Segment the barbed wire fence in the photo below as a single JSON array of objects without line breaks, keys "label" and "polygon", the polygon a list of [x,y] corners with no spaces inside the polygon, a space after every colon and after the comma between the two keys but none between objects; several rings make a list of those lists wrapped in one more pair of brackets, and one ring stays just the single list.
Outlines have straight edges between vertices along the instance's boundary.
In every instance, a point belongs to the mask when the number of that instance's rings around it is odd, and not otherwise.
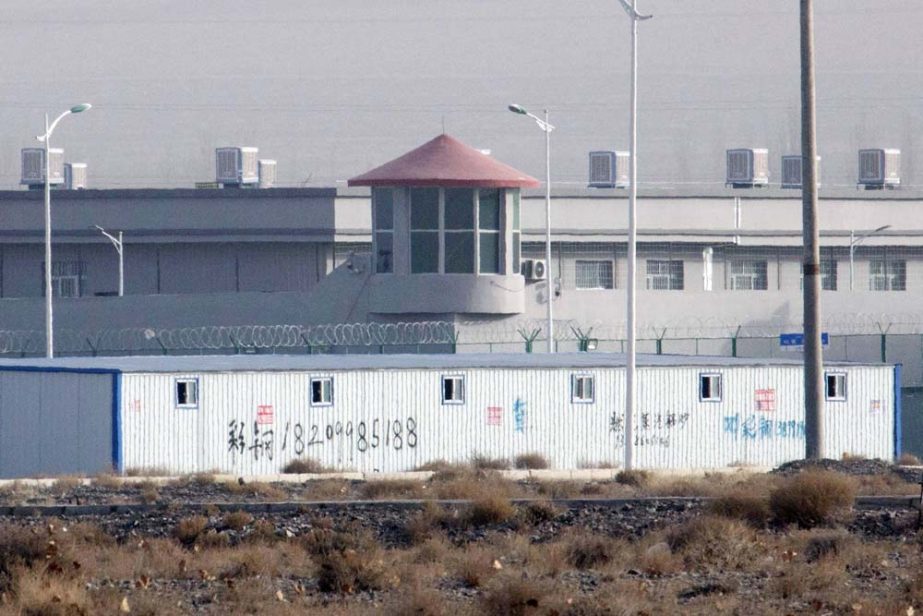
[{"label": "barbed wire fence", "polygon": [[[547,340],[544,336],[545,321],[539,318],[494,323],[431,321],[388,323],[351,323],[308,325],[255,325],[164,328],[133,328],[84,331],[63,329],[55,332],[55,349],[57,356],[90,356],[267,353],[328,353],[513,352],[544,351]],[[733,323],[714,318],[690,318],[667,324],[641,324],[638,328],[639,352],[752,357],[792,356],[778,344],[779,334],[801,331],[801,323],[773,322]],[[826,355],[831,359],[918,362],[923,356],[923,314],[829,314],[823,327],[830,339]],[[555,321],[555,346],[557,351],[624,351],[625,323],[581,323],[572,319]],[[0,330],[0,357],[42,356],[45,350],[45,337],[42,331]]]}]

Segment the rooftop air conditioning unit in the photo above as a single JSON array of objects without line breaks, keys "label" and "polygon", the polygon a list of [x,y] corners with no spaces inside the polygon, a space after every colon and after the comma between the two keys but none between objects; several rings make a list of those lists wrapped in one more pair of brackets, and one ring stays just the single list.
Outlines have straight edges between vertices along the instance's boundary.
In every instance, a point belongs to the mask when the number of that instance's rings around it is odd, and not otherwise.
[{"label": "rooftop air conditioning unit", "polygon": [[216,149],[216,181],[227,187],[239,187],[247,185],[256,185],[259,181],[259,174],[257,158],[258,148],[254,147],[223,147]]},{"label": "rooftop air conditioning unit", "polygon": [[859,170],[858,185],[870,189],[893,188],[900,185],[900,149],[861,149],[859,153]]},{"label": "rooftop air conditioning unit", "polygon": [[[45,181],[45,148],[23,148],[21,152],[22,160],[22,167],[21,184],[36,187],[43,185]],[[60,185],[64,183],[64,165],[63,161],[64,153],[63,149],[51,148],[49,152],[49,185]]]},{"label": "rooftop air conditioning unit", "polygon": [[[781,188],[786,189],[801,189],[803,184],[802,165],[802,157],[799,155],[784,155],[782,158],[782,177]],[[817,156],[816,159],[817,163],[816,174],[817,186],[820,187],[820,165],[821,157]]]},{"label": "rooftop air conditioning unit", "polygon": [[87,186],[87,163],[65,163],[64,168],[64,187],[69,190],[74,190],[85,189]]},{"label": "rooftop air conditioning unit", "polygon": [[259,159],[258,164],[259,188],[263,189],[272,187],[275,183],[276,179],[276,161],[268,159]]},{"label": "rooftop air conditioning unit", "polygon": [[629,184],[629,153],[620,151],[594,151],[589,153],[589,181],[588,186],[592,188],[627,188]]},{"label": "rooftop air conditioning unit", "polygon": [[727,171],[726,184],[734,188],[751,188],[767,185],[769,180],[768,159],[768,149],[731,149],[726,151],[727,161]]},{"label": "rooftop air conditioning unit", "polygon": [[521,272],[527,281],[536,281],[545,280],[547,277],[547,265],[544,259],[526,259],[522,261]]}]

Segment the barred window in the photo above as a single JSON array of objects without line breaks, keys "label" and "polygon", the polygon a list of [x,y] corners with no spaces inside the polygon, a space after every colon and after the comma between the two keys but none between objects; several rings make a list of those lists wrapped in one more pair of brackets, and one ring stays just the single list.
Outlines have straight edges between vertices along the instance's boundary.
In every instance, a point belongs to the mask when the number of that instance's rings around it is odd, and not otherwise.
[{"label": "barred window", "polygon": [[[81,261],[52,261],[52,268],[51,283],[53,297],[81,297],[85,274],[85,263]],[[42,261],[42,282],[43,296],[45,287],[44,283],[45,265]]]},{"label": "barred window", "polygon": [[684,264],[682,260],[652,260],[648,259],[646,262],[647,271],[646,284],[648,290],[684,290]]},{"label": "barred window", "polygon": [[613,281],[613,262],[610,260],[575,260],[575,273],[576,289],[610,289],[614,288]]},{"label": "barred window", "polygon": [[728,265],[728,288],[732,290],[766,290],[768,287],[767,260],[751,259],[732,259]]},{"label": "barred window", "polygon": [[873,291],[887,291],[906,290],[906,260],[901,260],[883,259],[879,258],[870,260],[870,269],[869,288]]}]

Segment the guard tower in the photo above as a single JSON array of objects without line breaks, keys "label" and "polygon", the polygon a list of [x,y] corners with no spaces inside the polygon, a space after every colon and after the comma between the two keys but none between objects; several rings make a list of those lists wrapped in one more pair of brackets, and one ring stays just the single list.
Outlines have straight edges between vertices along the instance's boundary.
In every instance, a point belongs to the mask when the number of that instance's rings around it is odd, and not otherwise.
[{"label": "guard tower", "polygon": [[380,314],[462,314],[503,315],[518,314],[524,311],[524,278],[520,272],[520,188],[539,186],[540,181],[444,134],[377,168],[349,180],[349,186],[367,186],[372,188],[373,247],[372,270],[369,285],[369,311]]}]

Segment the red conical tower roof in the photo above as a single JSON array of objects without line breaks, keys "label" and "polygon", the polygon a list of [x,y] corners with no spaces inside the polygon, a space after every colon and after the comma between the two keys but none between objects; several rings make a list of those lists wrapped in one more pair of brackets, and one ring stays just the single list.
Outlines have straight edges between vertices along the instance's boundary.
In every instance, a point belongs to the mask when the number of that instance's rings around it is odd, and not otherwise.
[{"label": "red conical tower roof", "polygon": [[417,148],[381,166],[348,180],[348,186],[431,186],[454,187],[512,188],[536,187],[541,183],[534,178],[494,159],[446,134],[442,134]]}]

